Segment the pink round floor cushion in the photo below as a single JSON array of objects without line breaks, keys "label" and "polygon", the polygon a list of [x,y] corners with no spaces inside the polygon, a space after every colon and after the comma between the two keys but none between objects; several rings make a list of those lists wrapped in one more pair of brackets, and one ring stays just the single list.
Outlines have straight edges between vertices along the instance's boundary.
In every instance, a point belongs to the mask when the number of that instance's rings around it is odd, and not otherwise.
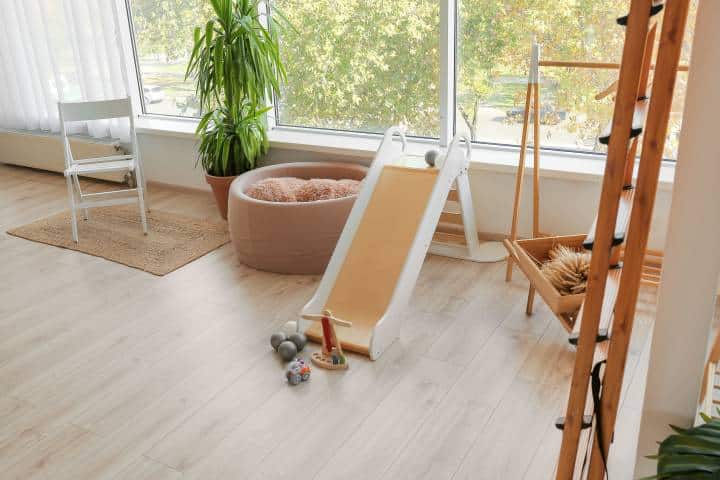
[{"label": "pink round floor cushion", "polygon": [[259,200],[275,202],[304,202],[342,198],[357,194],[360,187],[360,181],[353,179],[304,179],[293,177],[273,177],[260,180],[249,187],[246,192],[249,197]]},{"label": "pink round floor cushion", "polygon": [[[228,203],[228,223],[234,249],[240,262],[256,269],[278,273],[301,274],[321,274],[328,263],[357,195],[353,193],[344,195],[348,190],[356,192],[367,171],[366,167],[354,164],[326,162],[300,162],[274,165],[249,171],[235,179],[231,185]],[[265,181],[270,179],[283,179],[282,183]],[[281,199],[275,202],[263,198]]]}]

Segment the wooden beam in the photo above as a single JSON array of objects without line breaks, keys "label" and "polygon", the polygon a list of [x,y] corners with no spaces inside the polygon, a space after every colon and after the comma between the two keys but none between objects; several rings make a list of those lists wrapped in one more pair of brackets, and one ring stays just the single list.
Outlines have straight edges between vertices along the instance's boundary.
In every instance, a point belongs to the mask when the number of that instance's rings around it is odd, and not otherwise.
[{"label": "wooden beam", "polygon": [[[559,61],[553,60],[542,60],[538,63],[542,67],[553,67],[576,68],[596,69],[619,70],[620,68],[620,63],[604,62]],[[684,72],[689,71],[689,65],[680,65],[677,71]],[[655,65],[651,65],[650,69],[654,71]]]},{"label": "wooden beam", "polygon": [[[525,166],[525,161],[527,145],[527,139],[529,119],[529,113],[531,104],[531,100],[535,86],[529,81],[526,91],[525,108],[523,118],[523,125],[521,138],[520,155],[516,177],[514,198],[513,209],[513,213],[511,223],[510,240],[512,241],[517,239],[518,222],[522,188]],[[512,257],[508,255],[506,274],[506,281],[512,280]]]}]

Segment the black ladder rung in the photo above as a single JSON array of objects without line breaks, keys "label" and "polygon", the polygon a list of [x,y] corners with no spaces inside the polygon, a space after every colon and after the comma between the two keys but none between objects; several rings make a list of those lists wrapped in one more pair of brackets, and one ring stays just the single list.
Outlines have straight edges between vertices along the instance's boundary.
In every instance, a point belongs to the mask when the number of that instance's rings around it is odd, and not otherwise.
[{"label": "black ladder rung", "polygon": [[[612,325],[614,308],[619,290],[619,286],[622,270],[620,265],[609,268],[607,275],[606,286],[603,295],[603,300],[600,321],[599,319],[597,335],[606,335],[608,340],[612,337]],[[579,337],[579,333],[582,327],[583,315],[583,306],[581,309],[573,326],[571,336]],[[602,352],[608,353],[608,344],[605,340],[600,343],[596,343],[596,347]]]},{"label": "black ladder rung", "polygon": [[[581,429],[587,429],[591,427],[593,418],[592,415],[584,415],[583,417]],[[560,430],[564,430],[565,422],[565,417],[559,417],[555,423],[556,428]]]},{"label": "black ladder rung", "polygon": [[[614,248],[624,242],[631,215],[634,193],[634,188],[631,186],[626,186],[621,195],[618,210],[616,223],[611,244]],[[591,228],[591,229],[583,243],[583,248],[587,250],[592,250],[594,246],[597,218]]]},{"label": "black ladder rung", "polygon": [[[630,134],[630,138],[636,138],[642,133],[648,105],[648,97],[640,97],[637,101],[634,110]],[[612,132],[612,122],[610,122],[602,134],[598,139],[599,142],[604,145],[609,145]]]},{"label": "black ladder rung", "polygon": [[[650,18],[656,15],[662,11],[664,7],[664,2],[660,1],[655,1],[651,7],[650,12]],[[629,15],[625,15],[620,17],[616,20],[618,25],[627,26],[628,19]]]},{"label": "black ladder rung", "polygon": [[[613,248],[620,245],[625,241],[625,234],[624,230],[616,230],[613,236],[611,244]],[[594,238],[590,238],[588,235],[588,239],[583,242],[583,248],[587,250],[592,250],[594,245]]]},{"label": "black ladder rung", "polygon": [[[596,343],[600,343],[606,341],[610,339],[610,331],[606,328],[602,328],[598,330],[596,339]],[[579,341],[579,332],[572,332],[569,337],[568,340],[571,345],[577,346]]]},{"label": "black ladder rung", "polygon": [[[641,126],[636,127],[633,123],[633,127],[631,129],[629,138],[632,139],[637,137],[642,133],[643,127]],[[610,133],[606,133],[598,138],[599,143],[605,145],[609,145],[610,139]]]}]

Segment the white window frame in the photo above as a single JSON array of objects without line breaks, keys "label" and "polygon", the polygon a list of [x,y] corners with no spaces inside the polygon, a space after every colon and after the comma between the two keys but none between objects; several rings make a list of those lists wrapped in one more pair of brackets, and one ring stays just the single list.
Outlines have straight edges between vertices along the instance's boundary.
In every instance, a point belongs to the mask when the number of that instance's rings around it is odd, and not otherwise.
[{"label": "white window frame", "polygon": [[439,142],[441,147],[446,148],[454,135],[456,122],[456,79],[457,37],[456,32],[458,12],[456,0],[440,0],[440,7],[440,124],[440,135]]},{"label": "white window frame", "polygon": [[121,58],[125,61],[125,69],[128,79],[128,94],[131,98],[133,110],[137,116],[145,114],[142,96],[141,80],[137,53],[135,45],[134,33],[129,0],[115,0],[115,8],[118,15],[119,39],[120,44],[123,49],[123,54]]}]

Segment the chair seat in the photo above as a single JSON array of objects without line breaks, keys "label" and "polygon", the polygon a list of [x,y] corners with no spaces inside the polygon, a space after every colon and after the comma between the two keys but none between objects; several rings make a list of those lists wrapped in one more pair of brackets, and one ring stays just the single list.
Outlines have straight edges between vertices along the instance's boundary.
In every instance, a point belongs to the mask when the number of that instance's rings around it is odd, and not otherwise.
[{"label": "chair seat", "polygon": [[65,175],[96,173],[127,170],[131,171],[134,170],[135,162],[133,156],[128,159],[114,160],[105,160],[102,158],[83,160],[83,163],[78,163],[74,164],[65,170]]}]

